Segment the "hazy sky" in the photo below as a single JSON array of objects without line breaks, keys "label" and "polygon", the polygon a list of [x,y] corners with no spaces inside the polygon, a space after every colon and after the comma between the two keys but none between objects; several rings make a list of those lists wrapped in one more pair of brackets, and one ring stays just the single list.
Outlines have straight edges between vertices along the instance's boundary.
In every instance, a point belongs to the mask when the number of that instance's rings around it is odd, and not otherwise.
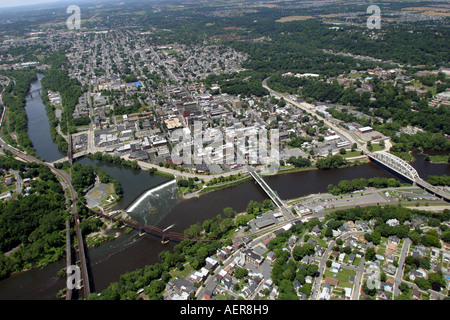
[{"label": "hazy sky", "polygon": [[[62,1],[60,0],[0,0],[0,8],[7,7],[12,7],[26,5],[31,5],[49,3],[58,1]],[[77,2],[73,0],[72,0],[72,2]]]}]

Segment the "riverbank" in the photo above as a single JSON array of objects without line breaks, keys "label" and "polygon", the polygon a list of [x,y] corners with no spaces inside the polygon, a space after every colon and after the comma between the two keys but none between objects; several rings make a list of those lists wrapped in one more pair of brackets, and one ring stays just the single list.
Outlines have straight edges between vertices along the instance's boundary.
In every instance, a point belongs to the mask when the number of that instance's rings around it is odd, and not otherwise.
[{"label": "riverbank", "polygon": [[[185,194],[180,192],[180,197],[183,199],[188,199],[201,196],[201,195],[216,191],[218,191],[238,185],[253,180],[248,175],[247,177],[227,183],[225,183],[209,186],[203,186],[202,190],[197,190],[193,192]],[[267,177],[275,177],[281,175],[292,173],[296,173],[309,171],[316,170],[326,170],[324,169],[319,169],[314,165],[306,167],[296,167],[292,165],[283,166],[277,173],[264,175],[262,176]],[[347,160],[349,163],[338,168],[346,168],[365,164],[370,163],[366,155],[361,157],[355,157]]]}]

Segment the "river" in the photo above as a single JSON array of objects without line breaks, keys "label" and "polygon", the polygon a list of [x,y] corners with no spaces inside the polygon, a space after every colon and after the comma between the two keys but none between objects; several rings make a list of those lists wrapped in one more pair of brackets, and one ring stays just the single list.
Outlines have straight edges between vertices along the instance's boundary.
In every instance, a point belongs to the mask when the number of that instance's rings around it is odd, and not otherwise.
[{"label": "river", "polygon": [[30,91],[34,94],[28,94],[26,98],[26,104],[25,108],[28,116],[28,135],[32,141],[36,151],[36,155],[44,159],[49,163],[67,156],[58,149],[56,144],[52,141],[49,129],[49,123],[45,107],[40,95],[37,91],[41,92],[41,80],[44,76],[38,72],[38,80],[32,82]]},{"label": "river", "polygon": [[[77,161],[82,164],[96,165],[121,182],[124,192],[121,201],[117,204],[117,208],[127,210],[132,218],[143,224],[154,225],[162,229],[168,228],[172,231],[181,233],[191,225],[213,217],[219,213],[226,207],[231,207],[239,212],[245,211],[249,200],[262,201],[268,197],[252,180],[233,187],[203,195],[201,197],[183,200],[177,196],[176,185],[166,178],[140,171],[85,158]],[[141,237],[133,231],[116,239],[89,250],[94,282],[93,291],[99,292],[105,289],[110,283],[118,280],[121,274],[140,268],[158,261],[158,255],[162,250],[173,250],[173,242],[163,246],[158,239],[147,236]],[[341,180],[365,177],[366,178],[381,176],[394,178],[392,174],[373,163],[369,163],[358,166],[332,170],[311,170],[278,175],[265,178],[268,184],[284,199],[289,199],[327,191],[328,183],[336,184]],[[56,293],[65,286],[65,280],[58,277],[55,273],[65,266],[65,259],[41,269],[32,270],[14,275],[0,282],[0,299],[56,299]],[[48,134],[48,139],[42,139],[48,129],[48,121],[37,115],[45,111],[44,105],[38,108],[40,97],[27,98],[27,112],[29,120],[30,136],[37,153],[49,162],[62,157]],[[431,174],[450,174],[450,166],[446,164],[432,164],[424,160],[426,156],[418,154],[413,165],[424,178]],[[155,216],[148,214],[151,208],[159,209]],[[39,87],[40,78],[33,86]]]}]

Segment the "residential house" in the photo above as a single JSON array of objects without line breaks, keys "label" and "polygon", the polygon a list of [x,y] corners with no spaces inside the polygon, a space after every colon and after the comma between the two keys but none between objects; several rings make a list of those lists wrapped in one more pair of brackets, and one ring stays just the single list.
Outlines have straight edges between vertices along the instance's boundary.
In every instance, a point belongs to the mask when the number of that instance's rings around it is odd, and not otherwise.
[{"label": "residential house", "polygon": [[273,280],[270,278],[268,279],[266,279],[263,284],[263,289],[262,287],[263,291],[265,289],[270,290],[272,288],[273,284]]},{"label": "residential house", "polygon": [[206,268],[208,270],[213,270],[217,267],[218,263],[218,261],[209,257],[207,257],[205,261],[206,261],[205,269]]},{"label": "residential house", "polygon": [[314,263],[315,259],[312,257],[310,256],[306,256],[302,258],[301,262],[302,264],[311,265]]},{"label": "residential house", "polygon": [[396,271],[396,267],[391,263],[390,263],[384,268],[383,269],[386,273],[391,275],[395,275]]},{"label": "residential house", "polygon": [[389,236],[388,241],[389,244],[393,244],[398,246],[400,244],[400,240],[397,236],[393,235],[395,236]]},{"label": "residential house", "polygon": [[276,300],[279,294],[279,290],[278,286],[274,286],[269,296],[269,299],[272,300]]},{"label": "residential house", "polygon": [[291,251],[295,246],[298,240],[298,237],[296,235],[292,235],[289,239],[288,242],[288,246],[290,247]]},{"label": "residential house", "polygon": [[385,291],[379,290],[377,292],[377,300],[390,300],[389,296]]},{"label": "residential house", "polygon": [[345,300],[350,300],[352,296],[352,288],[350,288],[346,287],[345,289],[344,287],[345,293]]},{"label": "residential house", "polygon": [[299,292],[297,292],[297,296],[299,297],[299,300],[307,300],[307,295],[303,293]]},{"label": "residential house", "polygon": [[321,236],[321,229],[316,225],[311,231],[311,232],[314,236],[319,237]]},{"label": "residential house", "polygon": [[205,281],[209,274],[209,270],[204,267],[202,267],[200,271],[197,271],[192,274],[191,275],[189,278],[190,281],[194,283],[200,283],[204,281]]},{"label": "residential house", "polygon": [[315,248],[316,247],[318,246],[318,242],[314,239],[313,238],[309,238],[307,242],[308,243],[312,244]]},{"label": "residential house", "polygon": [[325,280],[325,282],[327,282],[334,286],[337,286],[339,284],[339,280],[335,278],[330,277],[326,277]]},{"label": "residential house", "polygon": [[166,285],[166,290],[167,294],[165,298],[167,300],[186,300],[190,299],[191,294],[194,294],[196,290],[193,284],[187,280],[183,279],[177,277]]},{"label": "residential house", "polygon": [[422,271],[416,269],[412,269],[409,273],[409,278],[413,281],[417,278],[421,278],[425,277],[425,273]]},{"label": "residential house", "polygon": [[250,279],[248,286],[246,286],[242,289],[241,294],[244,298],[248,298],[251,294],[255,292],[258,286],[258,282],[253,280],[254,279]]},{"label": "residential house", "polygon": [[394,287],[392,283],[388,282],[383,282],[382,285],[383,290],[389,292],[393,292]]},{"label": "residential house", "polygon": [[339,273],[339,272],[341,268],[341,264],[334,261],[333,261],[331,265],[331,271],[334,273]]},{"label": "residential house", "polygon": [[206,300],[212,300],[213,294],[210,290],[206,289],[205,289],[203,293],[203,299]]},{"label": "residential house", "polygon": [[348,263],[349,264],[353,264],[355,260],[356,256],[355,254],[351,254],[350,256],[349,254]]},{"label": "residential house", "polygon": [[234,285],[232,279],[230,275],[228,275],[223,278],[222,277],[221,283],[225,289],[226,288],[228,290],[232,290],[234,289]]},{"label": "residential house", "polygon": [[336,251],[332,251],[331,253],[331,257],[335,260],[336,260],[339,254],[340,253]]},{"label": "residential house", "polygon": [[223,249],[218,249],[217,253],[216,254],[219,259],[224,260],[227,258],[228,258],[229,254]]},{"label": "residential house", "polygon": [[394,218],[394,219],[387,220],[386,223],[387,224],[392,227],[394,226],[398,226],[399,225],[399,221],[398,220]]},{"label": "residential house", "polygon": [[318,299],[321,300],[329,300],[331,296],[331,284],[329,282],[325,282],[322,287],[322,290],[319,295]]},{"label": "residential house", "polygon": [[325,254],[326,249],[320,246],[317,246],[315,249],[315,255],[320,257],[323,256],[324,252]]},{"label": "residential house", "polygon": [[422,245],[419,245],[415,247],[411,255],[416,258],[421,258],[425,256],[426,252],[426,248]]},{"label": "residential house", "polygon": [[293,284],[294,289],[297,293],[298,291],[302,286],[298,280],[295,280],[293,283]]},{"label": "residential house", "polygon": [[271,262],[273,263],[276,259],[275,253],[272,251],[271,251],[266,255],[266,259]]}]

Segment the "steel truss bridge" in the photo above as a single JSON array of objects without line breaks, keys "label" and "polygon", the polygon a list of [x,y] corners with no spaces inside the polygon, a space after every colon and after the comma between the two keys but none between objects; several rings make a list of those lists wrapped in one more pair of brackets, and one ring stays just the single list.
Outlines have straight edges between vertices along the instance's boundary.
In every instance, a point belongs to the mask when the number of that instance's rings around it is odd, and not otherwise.
[{"label": "steel truss bridge", "polygon": [[110,220],[130,227],[143,233],[152,235],[160,238],[164,241],[174,241],[179,242],[185,239],[190,239],[185,235],[180,233],[172,232],[165,232],[161,229],[154,226],[148,225],[142,226],[132,220],[120,219],[107,214],[96,211],[87,207],[86,207],[90,212],[96,215]]},{"label": "steel truss bridge", "polygon": [[444,191],[435,187],[424,180],[420,177],[416,169],[409,164],[405,161],[387,152],[381,151],[370,153],[367,154],[369,158],[375,162],[380,164],[384,166],[398,174],[414,184],[421,187],[437,197],[441,198],[446,201],[450,202],[450,193]]}]

